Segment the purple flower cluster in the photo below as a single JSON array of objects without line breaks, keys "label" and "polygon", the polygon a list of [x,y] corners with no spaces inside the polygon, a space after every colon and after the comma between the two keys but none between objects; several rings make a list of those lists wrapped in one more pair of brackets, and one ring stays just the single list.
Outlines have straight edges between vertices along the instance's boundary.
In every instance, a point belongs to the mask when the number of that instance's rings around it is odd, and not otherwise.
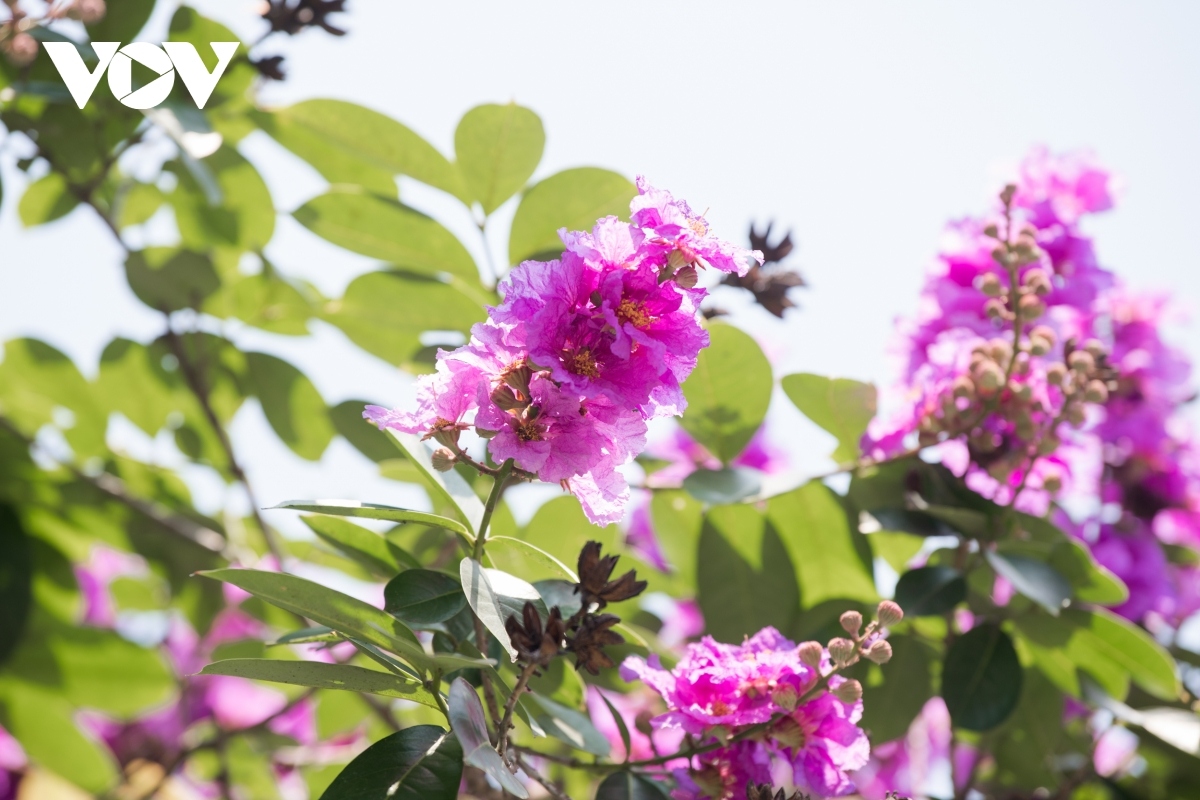
[{"label": "purple flower cluster", "polygon": [[947,227],[940,252],[927,277],[916,318],[902,325],[899,350],[905,364],[898,412],[892,420],[877,420],[867,433],[865,450],[878,458],[892,455],[916,444],[936,445],[943,462],[983,495],[1037,513],[1046,512],[1050,498],[1076,475],[1071,469],[1079,445],[1064,433],[1065,421],[1077,427],[1086,423],[1087,409],[1076,400],[1102,401],[1106,385],[1094,374],[1106,351],[1094,335],[1095,306],[1114,281],[1112,274],[1098,265],[1091,240],[1078,228],[1082,216],[1112,207],[1115,182],[1086,155],[1054,156],[1039,148],[1024,161],[1011,188],[991,215],[957,221]]},{"label": "purple flower cluster", "polygon": [[691,211],[687,204],[639,179],[629,224],[612,217],[599,220],[591,233],[559,231],[566,249],[559,261],[524,261],[500,284],[504,302],[488,309],[488,319],[474,327],[469,343],[451,352],[439,351],[436,372],[419,380],[416,410],[402,411],[369,406],[363,416],[380,426],[433,438],[448,450],[446,465],[465,455],[459,446],[459,432],[473,427],[486,440],[491,457],[499,463],[512,458],[515,467],[548,482],[559,483],[578,496],[590,520],[598,524],[619,521],[629,497],[627,482],[618,470],[644,448],[647,419],[681,414],[686,404],[681,387],[708,341],[697,310],[706,290],[696,287],[697,266],[742,274],[761,257],[713,236],[705,220]]},{"label": "purple flower cluster", "polygon": [[[929,444],[942,461],[981,494],[1035,513],[1047,513],[1056,494],[1101,500],[1094,518],[1075,522],[1059,511],[1055,520],[1090,546],[1095,557],[1128,584],[1131,598],[1117,611],[1139,622],[1152,613],[1173,625],[1200,607],[1200,573],[1172,548],[1200,549],[1200,450],[1181,421],[1180,406],[1194,396],[1188,359],[1161,337],[1168,310],[1165,298],[1134,294],[1098,263],[1092,241],[1079,227],[1085,216],[1112,208],[1117,182],[1087,154],[1056,155],[1037,148],[1020,166],[1004,206],[988,216],[951,223],[936,261],[927,278],[916,317],[902,326],[899,350],[905,364],[893,419],[875,421],[863,443],[871,456],[884,457]],[[1001,239],[1021,258],[1006,262],[996,246]],[[997,298],[1005,293],[1020,300],[1006,308]],[[1017,304],[1032,313],[1013,319]],[[1006,272],[1015,267],[1019,290]]]},{"label": "purple flower cluster", "polygon": [[[830,673],[827,654],[819,667],[810,667],[801,656],[802,648],[768,627],[739,645],[720,644],[709,637],[691,645],[673,670],[664,669],[654,654],[647,660],[630,656],[620,668],[625,680],[640,680],[663,697],[669,710],[649,721],[653,730],[680,730],[701,744],[725,741],[724,745],[695,757],[690,764],[674,769],[679,788],[673,793],[677,800],[744,798],[747,783],[777,783],[781,767],[796,786],[825,797],[843,796],[855,790],[849,773],[866,765],[870,753],[866,734],[856,725],[862,714],[861,698],[845,703],[835,692],[845,679]],[[737,738],[751,727],[766,724],[766,728],[752,736]],[[827,677],[829,692],[817,685]]]}]

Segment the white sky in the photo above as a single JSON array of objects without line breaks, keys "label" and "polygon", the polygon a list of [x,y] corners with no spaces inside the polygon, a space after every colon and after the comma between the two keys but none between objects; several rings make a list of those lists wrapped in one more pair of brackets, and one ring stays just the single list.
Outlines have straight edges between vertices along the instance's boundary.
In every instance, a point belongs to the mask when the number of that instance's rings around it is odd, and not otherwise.
[{"label": "white sky", "polygon": [[[351,32],[340,40],[314,31],[255,52],[287,54],[288,82],[270,87],[263,98],[281,105],[311,97],[340,97],[396,116],[449,154],[456,120],[474,104],[514,99],[540,113],[549,136],[539,178],[566,167],[591,164],[645,175],[704,210],[720,233],[741,241],[751,219],[793,228],[797,263],[811,287],[795,294],[803,307],[781,324],[752,309],[736,320],[769,340],[778,375],[803,370],[889,383],[894,373],[885,351],[895,316],[910,313],[944,220],[983,209],[1001,168],[1041,141],[1056,149],[1091,147],[1129,187],[1117,210],[1089,222],[1102,261],[1134,286],[1169,291],[1186,311],[1200,301],[1200,150],[1200,5],[1177,2],[789,2],[423,3],[351,0],[349,12],[336,20]],[[145,340],[160,332],[160,321],[127,291],[117,247],[85,210],[33,231],[22,231],[14,211],[20,183],[10,150],[0,148],[5,197],[0,216],[0,338],[36,335],[67,351],[90,374],[106,341],[118,334]],[[341,443],[315,466],[289,456],[251,403],[235,421],[234,438],[265,503],[310,495],[404,502],[394,485],[373,478],[374,468]],[[305,369],[331,403],[355,395],[399,405],[409,397],[406,377],[348,346],[339,332],[315,322],[313,340],[295,340],[243,329],[232,331],[239,344],[289,357]],[[282,213],[268,253],[277,265],[334,295],[370,262],[326,245]],[[242,146],[265,176],[283,213],[323,190],[317,174],[258,133]],[[802,473],[819,471],[832,444],[779,398],[771,415]],[[197,5],[250,41],[264,30],[251,0],[205,0]],[[403,182],[404,198],[468,235],[465,215],[435,192]],[[1200,358],[1200,325],[1174,330],[1174,339]],[[214,502],[214,483],[192,470],[202,502]],[[162,442],[151,452],[167,460],[171,449]],[[120,441],[151,451],[130,434]],[[512,204],[498,214],[504,228]]]}]

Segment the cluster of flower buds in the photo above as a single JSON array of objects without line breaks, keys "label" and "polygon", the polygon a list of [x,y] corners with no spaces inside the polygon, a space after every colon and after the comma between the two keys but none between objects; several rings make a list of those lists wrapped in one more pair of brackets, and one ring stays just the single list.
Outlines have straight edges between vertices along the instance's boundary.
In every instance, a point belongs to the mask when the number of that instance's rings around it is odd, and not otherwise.
[{"label": "cluster of flower buds", "polygon": [[[887,663],[892,658],[892,647],[883,636],[883,630],[903,620],[903,611],[895,602],[888,600],[880,603],[877,609],[876,618],[864,627],[862,614],[854,610],[847,611],[841,615],[839,622],[850,638],[836,637],[830,640],[824,649],[815,641],[802,642],[799,646],[799,656],[802,662],[815,669],[819,669],[826,652],[833,669],[840,669],[851,666],[863,658],[880,665]],[[831,687],[832,693],[844,703],[853,704],[862,698],[862,686],[857,680],[849,679]]]},{"label": "cluster of flower buds", "polygon": [[611,629],[621,620],[616,615],[597,613],[610,603],[621,602],[640,595],[647,586],[647,582],[638,580],[634,569],[613,580],[609,580],[619,558],[615,556],[601,556],[601,544],[591,540],[583,547],[578,560],[579,582],[574,586],[581,602],[579,610],[565,621],[558,606],[551,608],[544,625],[533,602],[525,602],[521,621],[511,615],[506,622],[506,630],[521,662],[531,666],[544,667],[564,651],[576,656],[576,666],[594,675],[602,669],[615,665],[603,648],[624,643],[624,638]]}]

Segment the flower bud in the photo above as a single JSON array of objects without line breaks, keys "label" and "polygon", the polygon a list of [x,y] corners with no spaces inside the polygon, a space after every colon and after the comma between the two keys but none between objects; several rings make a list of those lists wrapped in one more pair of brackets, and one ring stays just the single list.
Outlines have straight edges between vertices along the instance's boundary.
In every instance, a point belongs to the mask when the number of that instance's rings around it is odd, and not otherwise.
[{"label": "flower bud", "polygon": [[1057,336],[1053,328],[1046,325],[1036,325],[1030,332],[1030,336],[1044,339],[1049,342],[1051,347],[1057,342]]},{"label": "flower bud", "polygon": [[895,602],[890,600],[884,600],[878,605],[877,612],[877,618],[881,627],[891,627],[898,623],[903,619],[904,615],[902,608]]},{"label": "flower bud", "polygon": [[1082,373],[1089,373],[1095,368],[1095,361],[1093,356],[1085,350],[1074,350],[1068,357],[1067,362],[1072,370]]},{"label": "flower bud", "polygon": [[24,32],[19,32],[2,45],[10,62],[16,66],[21,67],[26,66],[33,62],[38,52],[38,43],[32,36]]},{"label": "flower bud", "polygon": [[1045,310],[1045,306],[1042,300],[1036,294],[1028,294],[1021,297],[1019,301],[1019,308],[1023,317],[1027,319],[1035,319],[1041,316]]},{"label": "flower bud", "polygon": [[993,359],[1001,366],[1006,366],[1012,356],[1013,352],[1012,347],[1010,342],[1001,338],[996,338],[989,341],[989,352]]},{"label": "flower bud", "polygon": [[841,615],[840,622],[841,626],[845,631],[853,636],[857,636],[861,628],[863,621],[862,615],[858,611],[852,610],[848,610]]},{"label": "flower bud", "polygon": [[798,656],[801,662],[810,667],[815,669],[820,667],[824,654],[824,650],[818,641],[807,641],[800,644],[798,648]]},{"label": "flower bud", "polygon": [[675,282],[680,288],[687,289],[693,288],[697,285],[698,279],[698,273],[695,267],[689,265],[678,270],[675,274],[674,278]]},{"label": "flower bud", "polygon": [[855,660],[856,654],[856,647],[855,643],[841,637],[830,640],[827,648],[831,658],[836,666],[846,666],[850,664]]},{"label": "flower bud", "polygon": [[1051,493],[1055,493],[1061,490],[1063,484],[1061,475],[1057,473],[1052,473],[1044,476],[1042,482],[1043,489]]},{"label": "flower bud", "polygon": [[999,243],[991,251],[992,258],[998,263],[1002,265],[1006,264],[1009,257],[1008,253],[1008,249],[1006,245],[1002,243]]},{"label": "flower bud", "polygon": [[1027,271],[1023,278],[1023,283],[1027,287],[1037,296],[1044,296],[1050,293],[1052,286],[1048,275],[1045,270],[1039,267],[1035,267]]},{"label": "flower bud", "polygon": [[985,306],[985,312],[989,319],[1005,319],[1009,313],[1005,302],[999,298],[993,298],[988,300]]},{"label": "flower bud", "polygon": [[1087,402],[1094,403],[1105,403],[1108,398],[1108,390],[1106,386],[1102,381],[1096,380],[1089,381],[1085,389],[1084,397]]},{"label": "flower bud", "polygon": [[[784,717],[770,728],[770,737],[779,743],[794,750],[798,750],[804,746],[806,740],[806,736],[804,731],[796,720],[790,717]],[[713,798],[725,796],[725,787],[721,786],[718,792],[712,793]]]},{"label": "flower bud", "polygon": [[957,377],[953,384],[952,391],[953,397],[971,399],[975,394],[975,385],[971,378],[965,375]]},{"label": "flower bud", "polygon": [[457,459],[453,452],[446,448],[439,448],[433,452],[431,459],[431,463],[435,470],[442,472],[447,472],[454,468]]},{"label": "flower bud", "polygon": [[881,639],[873,643],[870,647],[864,654],[867,659],[877,664],[886,664],[892,657],[893,653],[891,645],[885,640]]},{"label": "flower bud", "polygon": [[1065,380],[1067,372],[1066,366],[1061,363],[1054,363],[1049,366],[1046,371],[1046,380],[1051,385],[1058,386],[1062,386]]},{"label": "flower bud", "polygon": [[1053,346],[1052,342],[1043,337],[1031,334],[1029,342],[1029,353],[1035,356],[1043,356],[1050,352]]},{"label": "flower bud", "polygon": [[1013,380],[1009,382],[1008,387],[1015,397],[1022,401],[1029,401],[1032,397],[1033,390],[1031,385]]},{"label": "flower bud", "polygon": [[87,25],[94,24],[102,19],[106,13],[106,7],[105,0],[74,0],[66,14],[72,19],[78,20]]},{"label": "flower bud", "polygon": [[999,196],[1003,205],[1007,206],[1011,205],[1017,191],[1017,185],[1010,183],[1004,187]]},{"label": "flower bud", "polygon": [[1039,455],[1046,456],[1055,452],[1061,444],[1061,440],[1052,433],[1043,437],[1037,444],[1037,451]]},{"label": "flower bud", "polygon": [[977,376],[977,384],[980,390],[984,392],[993,392],[999,389],[1003,385],[1005,374],[995,362],[989,362],[982,365],[979,370]]},{"label": "flower bud", "polygon": [[673,271],[688,265],[688,260],[686,255],[680,250],[676,249],[671,251],[668,257],[668,266]]},{"label": "flower bud", "polygon": [[999,234],[998,226],[994,223],[990,223],[984,227],[983,232],[985,235],[991,238],[998,238]]},{"label": "flower bud", "polygon": [[976,281],[977,288],[985,295],[991,298],[995,298],[1001,296],[1004,292],[1004,288],[999,278],[999,276],[992,272],[987,272],[980,276]]},{"label": "flower bud", "polygon": [[795,710],[801,697],[794,687],[788,684],[784,684],[776,688],[771,695],[771,699],[775,704],[789,713]]},{"label": "flower bud", "polygon": [[1100,340],[1092,338],[1086,341],[1083,346],[1083,349],[1093,356],[1094,359],[1099,359],[1107,354],[1107,348]]},{"label": "flower bud", "polygon": [[490,398],[493,403],[499,408],[504,411],[511,411],[523,409],[529,404],[519,397],[516,393],[510,386],[502,384],[492,391]]},{"label": "flower bud", "polygon": [[863,690],[860,682],[853,679],[849,679],[842,683],[832,690],[832,694],[843,703],[851,706],[861,700]]},{"label": "flower bud", "polygon": [[1086,412],[1082,405],[1076,403],[1072,403],[1065,408],[1065,417],[1070,425],[1076,428],[1082,427],[1086,420]]}]

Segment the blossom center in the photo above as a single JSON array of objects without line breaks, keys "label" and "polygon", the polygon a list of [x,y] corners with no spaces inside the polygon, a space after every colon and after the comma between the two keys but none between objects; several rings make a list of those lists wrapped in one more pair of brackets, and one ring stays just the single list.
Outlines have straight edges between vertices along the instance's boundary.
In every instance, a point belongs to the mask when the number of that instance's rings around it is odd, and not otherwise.
[{"label": "blossom center", "polygon": [[574,374],[593,379],[598,378],[600,373],[596,360],[589,347],[582,347],[572,352],[567,352],[567,368]]},{"label": "blossom center", "polygon": [[708,225],[701,217],[695,217],[688,220],[688,227],[697,235],[702,237],[708,235]]},{"label": "blossom center", "polygon": [[642,329],[647,327],[651,321],[651,316],[642,304],[629,299],[623,299],[618,308],[616,314],[620,321],[631,324],[636,328]]},{"label": "blossom center", "polygon": [[515,432],[518,438],[523,442],[534,442],[543,440],[543,429],[535,421],[519,421],[515,427]]}]

